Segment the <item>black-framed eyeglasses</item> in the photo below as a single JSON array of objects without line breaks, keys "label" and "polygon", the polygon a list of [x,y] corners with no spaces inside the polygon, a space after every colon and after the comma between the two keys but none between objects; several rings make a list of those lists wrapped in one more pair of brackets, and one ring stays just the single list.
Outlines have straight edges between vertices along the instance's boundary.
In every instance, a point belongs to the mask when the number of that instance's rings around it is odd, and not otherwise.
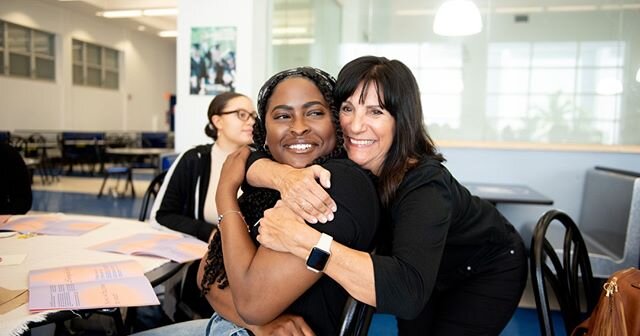
[{"label": "black-framed eyeglasses", "polygon": [[250,118],[254,119],[255,121],[258,117],[258,116],[257,112],[253,111],[250,112],[244,109],[238,109],[236,110],[224,112],[220,112],[219,115],[236,114],[237,118],[241,120],[242,121],[246,121]]}]

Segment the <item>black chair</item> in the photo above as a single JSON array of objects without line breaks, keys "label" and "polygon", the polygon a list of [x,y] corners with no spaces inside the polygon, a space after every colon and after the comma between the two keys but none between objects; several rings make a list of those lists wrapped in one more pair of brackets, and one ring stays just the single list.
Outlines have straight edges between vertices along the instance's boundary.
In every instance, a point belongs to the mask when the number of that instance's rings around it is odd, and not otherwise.
[{"label": "black chair", "polygon": [[[192,262],[186,264],[180,265],[180,267],[172,271],[169,277],[164,278],[163,281],[172,277],[179,272],[182,272],[182,279],[176,291],[176,310],[172,319],[176,322],[188,321],[190,320],[209,317],[213,312],[208,303],[204,299],[196,305],[192,302],[186,302],[182,298],[194,296],[194,290],[199,295],[199,291],[195,286],[195,280],[198,262]],[[138,219],[143,222],[148,218],[149,212],[167,174],[168,170],[165,170],[154,177],[144,194]],[[135,310],[132,314],[127,316],[128,323],[124,323],[129,327],[135,319]]]},{"label": "black chair", "polygon": [[141,144],[142,148],[168,148],[168,132],[143,132],[140,134]]},{"label": "black chair", "polygon": [[158,193],[166,175],[167,171],[165,170],[160,173],[154,177],[144,194],[140,211],[138,219],[140,221],[144,221],[148,218],[148,214],[150,206],[155,199]]},{"label": "black chair", "polygon": [[41,133],[33,133],[26,140],[24,156],[28,158],[33,158],[38,160],[38,166],[43,184],[53,183],[55,180],[59,180],[58,176],[53,173],[51,162],[49,159],[47,151],[47,144],[46,139]]},{"label": "black chair", "polygon": [[102,173],[104,162],[103,160],[105,152],[105,132],[63,132],[58,135],[58,140],[61,151],[63,164],[68,165],[67,175],[72,173],[74,165],[80,165],[80,167],[88,166],[88,173],[92,176],[98,164],[98,171]]},{"label": "black chair", "polygon": [[339,334],[341,336],[367,336],[369,328],[375,308],[366,304],[349,297],[344,308],[341,320],[342,321]]},{"label": "black chair", "polygon": [[[190,277],[186,273],[197,271],[197,267],[192,267],[193,263],[188,263],[179,266],[170,272],[169,276],[165,277],[162,282],[163,282],[178,273],[183,271],[182,279],[177,292],[176,314],[173,318],[177,322],[190,320],[200,318],[206,318],[211,315],[212,311],[202,310],[197,307],[193,307],[181,300],[184,295],[185,289],[185,278],[195,278],[195,273]],[[149,212],[166,176],[168,170],[165,170],[154,177],[144,194],[138,219],[143,222],[148,218]],[[135,312],[127,317],[128,321],[127,326],[131,325],[135,319]],[[206,313],[201,313],[201,311],[206,311]],[[156,285],[162,284],[157,282]]]},{"label": "black chair", "polygon": [[[97,196],[99,199],[103,194],[104,188],[106,184],[109,177],[116,176],[116,184],[112,189],[114,197],[124,197],[130,188],[132,198],[135,198],[135,191],[133,183],[132,174],[132,168],[127,166],[113,166],[104,169],[104,178]],[[122,176],[125,180],[124,187],[122,191],[117,190]]]},{"label": "black chair", "polygon": [[[144,194],[138,219],[143,223],[148,217],[149,210],[159,191],[166,175],[168,171],[164,171],[154,177],[147,188]],[[162,284],[167,280],[185,269],[185,264],[178,264],[174,262],[171,262],[163,267],[164,269],[161,277],[155,278],[151,285],[155,287]],[[133,331],[138,315],[138,307],[130,307],[127,311],[124,325],[124,329],[128,332]]]},{"label": "black chair", "polygon": [[[541,331],[541,335],[555,335],[551,318],[551,313],[547,283],[551,286],[559,305],[567,335],[571,334],[574,328],[591,313],[597,303],[598,293],[592,273],[590,262],[585,243],[579,230],[575,223],[567,214],[555,209],[546,212],[538,221],[533,233],[531,245],[530,267],[537,312]],[[559,257],[548,239],[552,239],[548,233],[550,225],[556,222],[562,224],[564,228],[564,234],[562,238],[562,255]],[[586,311],[581,311],[582,306],[586,306]]]}]

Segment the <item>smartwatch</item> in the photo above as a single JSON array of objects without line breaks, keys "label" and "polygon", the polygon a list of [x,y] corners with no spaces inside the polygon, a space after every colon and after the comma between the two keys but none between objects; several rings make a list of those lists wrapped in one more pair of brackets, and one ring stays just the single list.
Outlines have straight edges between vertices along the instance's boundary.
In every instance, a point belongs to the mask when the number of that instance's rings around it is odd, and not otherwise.
[{"label": "smartwatch", "polygon": [[324,269],[329,258],[331,254],[330,249],[333,239],[329,234],[322,233],[320,238],[318,242],[312,249],[309,255],[306,260],[306,265],[308,269],[314,272],[322,272]]}]

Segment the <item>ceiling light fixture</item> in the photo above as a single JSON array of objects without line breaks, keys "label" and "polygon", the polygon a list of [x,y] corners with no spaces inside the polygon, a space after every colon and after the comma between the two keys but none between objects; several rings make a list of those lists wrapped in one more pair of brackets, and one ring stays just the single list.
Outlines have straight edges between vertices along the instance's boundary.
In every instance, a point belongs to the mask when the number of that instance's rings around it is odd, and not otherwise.
[{"label": "ceiling light fixture", "polygon": [[550,12],[576,12],[595,11],[599,8],[598,7],[594,5],[568,5],[564,6],[550,6],[546,7],[546,10]]},{"label": "ceiling light fixture", "polygon": [[636,81],[640,83],[640,68],[639,68],[636,74],[635,79]]},{"label": "ceiling light fixture", "polygon": [[138,17],[142,16],[142,10],[112,10],[108,11],[98,12],[96,14],[97,16],[101,16],[107,18],[123,18]]},{"label": "ceiling light fixture", "polygon": [[277,35],[289,35],[302,34],[306,34],[308,31],[306,27],[300,26],[296,26],[294,27],[274,27],[272,30],[272,34]]},{"label": "ceiling light fixture", "polygon": [[291,38],[285,39],[287,38],[283,39],[272,39],[272,45],[309,45],[315,43],[315,39],[311,38]]},{"label": "ceiling light fixture", "polygon": [[98,12],[95,15],[100,16],[107,18],[126,18],[146,16],[152,17],[155,16],[176,16],[178,12],[178,8],[154,8],[150,9],[139,9],[117,10],[110,10]]},{"label": "ceiling light fixture", "polygon": [[519,14],[540,13],[544,11],[543,7],[542,7],[536,6],[538,7],[499,7],[495,8],[495,12],[501,14]]},{"label": "ceiling light fixture", "polygon": [[160,31],[158,34],[158,36],[163,37],[177,37],[177,31],[173,30],[169,31]]},{"label": "ceiling light fixture", "polygon": [[433,30],[435,34],[443,36],[467,36],[479,33],[482,29],[482,20],[479,9],[476,4],[469,0],[447,0],[437,10],[433,26]]},{"label": "ceiling light fixture", "polygon": [[178,12],[178,8],[159,8],[155,9],[147,9],[143,10],[143,15],[146,16],[177,16]]}]

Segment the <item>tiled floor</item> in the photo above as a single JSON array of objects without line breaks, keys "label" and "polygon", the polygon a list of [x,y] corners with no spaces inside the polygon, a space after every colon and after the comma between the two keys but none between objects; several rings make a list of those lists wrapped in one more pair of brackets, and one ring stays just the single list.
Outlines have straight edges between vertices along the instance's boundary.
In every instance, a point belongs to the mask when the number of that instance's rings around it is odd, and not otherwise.
[{"label": "tiled floor", "polygon": [[[103,179],[99,177],[61,177],[60,181],[47,186],[42,186],[36,178],[33,187],[34,200],[32,210],[39,211],[90,214],[131,218],[137,218],[141,203],[141,199],[153,173],[148,171],[134,174],[137,198],[126,197],[118,198],[108,194],[98,199],[97,194]],[[501,335],[505,336],[516,335],[528,336],[540,334],[530,286],[528,286],[520,305],[513,317]],[[397,334],[395,320],[391,315],[376,314],[371,325],[369,335],[391,336]],[[565,335],[562,329],[557,327],[558,335]],[[555,324],[559,326],[559,319]]]}]

